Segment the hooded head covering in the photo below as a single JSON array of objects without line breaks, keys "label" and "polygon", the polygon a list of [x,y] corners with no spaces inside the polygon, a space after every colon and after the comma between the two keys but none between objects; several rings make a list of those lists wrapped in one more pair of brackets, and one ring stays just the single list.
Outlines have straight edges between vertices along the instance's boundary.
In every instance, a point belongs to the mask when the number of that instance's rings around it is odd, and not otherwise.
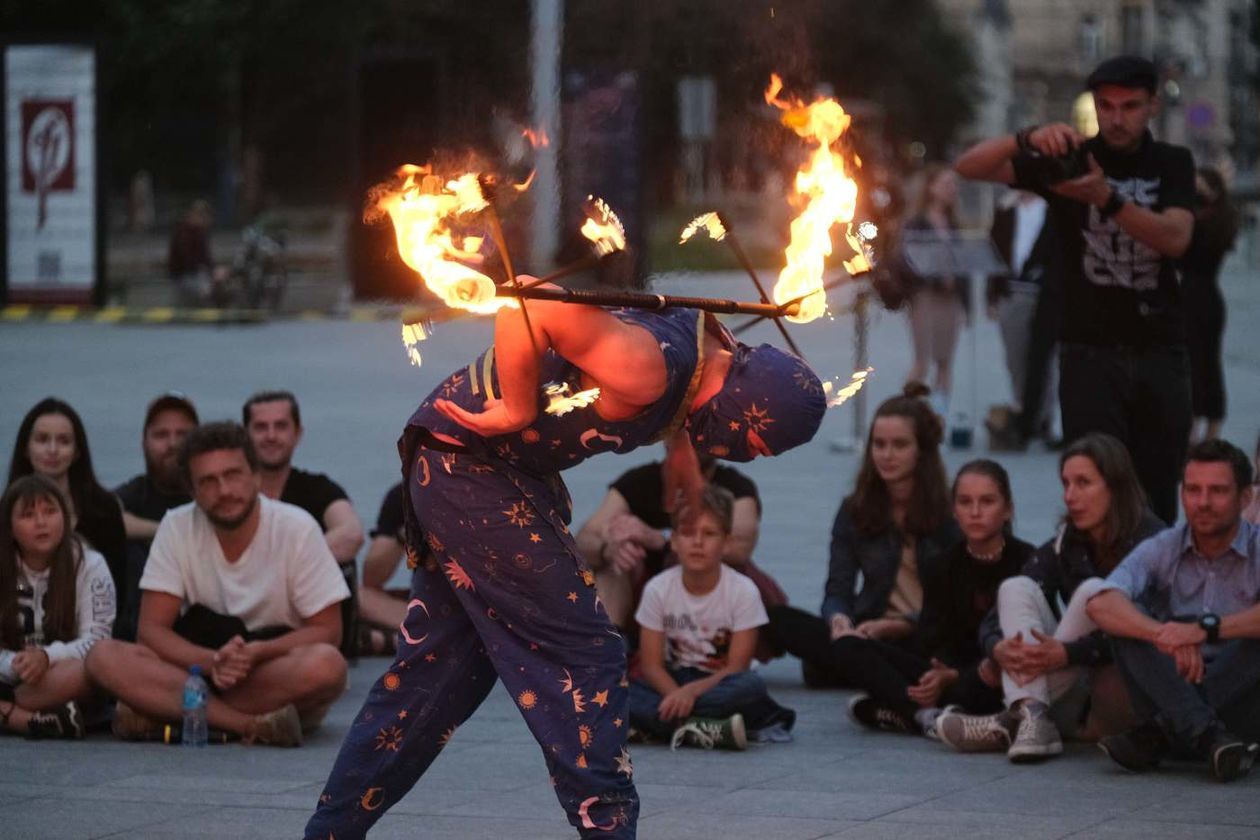
[{"label": "hooded head covering", "polygon": [[689,417],[688,432],[697,452],[736,462],[751,461],[756,454],[748,442],[748,431],[753,430],[775,455],[809,441],[817,431],[826,408],[826,400],[820,380],[805,362],[798,357],[767,344],[754,347],[738,344],[732,352],[731,365],[722,389]]}]

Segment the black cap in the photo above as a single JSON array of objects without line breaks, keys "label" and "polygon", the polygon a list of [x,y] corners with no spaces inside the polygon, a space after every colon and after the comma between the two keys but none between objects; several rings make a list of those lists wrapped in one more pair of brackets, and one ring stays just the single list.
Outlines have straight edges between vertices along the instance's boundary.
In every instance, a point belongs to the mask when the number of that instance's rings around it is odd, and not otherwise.
[{"label": "black cap", "polygon": [[1127,88],[1144,89],[1153,94],[1157,91],[1158,73],[1153,62],[1142,57],[1126,55],[1111,58],[1104,61],[1096,67],[1086,80],[1086,89],[1093,91],[1104,85],[1114,85]]},{"label": "black cap", "polygon": [[146,411],[143,429],[147,429],[158,413],[167,410],[174,410],[181,411],[192,421],[194,425],[199,424],[199,417],[193,404],[183,393],[173,391],[162,394],[151,401]]}]

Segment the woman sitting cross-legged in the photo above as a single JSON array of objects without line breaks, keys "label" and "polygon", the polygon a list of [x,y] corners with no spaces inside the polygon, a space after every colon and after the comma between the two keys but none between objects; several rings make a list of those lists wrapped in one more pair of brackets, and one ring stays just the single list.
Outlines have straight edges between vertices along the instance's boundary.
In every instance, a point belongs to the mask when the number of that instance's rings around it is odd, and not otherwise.
[{"label": "woman sitting cross-legged", "polygon": [[767,632],[772,643],[801,658],[807,685],[852,685],[859,675],[839,640],[852,634],[913,650],[912,636],[923,604],[922,583],[942,561],[945,550],[957,540],[959,533],[950,511],[949,491],[939,450],[943,424],[923,397],[927,388],[913,383],[899,396],[886,400],[876,411],[853,493],[842,502],[832,528],[829,568],[821,617],[790,606],[770,608]]},{"label": "woman sitting cross-legged", "polygon": [[28,475],[13,482],[0,500],[0,730],[20,733],[32,738],[83,738],[84,718],[80,705],[93,695],[82,661],[95,642],[109,638],[115,616],[115,600],[112,580],[102,555],[84,548],[70,527],[69,504],[53,481],[40,475]]},{"label": "woman sitting cross-legged", "polygon": [[[986,620],[989,655],[1001,669],[1005,710],[984,717],[946,711],[936,722],[940,739],[961,751],[1005,751],[1012,762],[1034,761],[1062,753],[1061,729],[1075,730],[1086,695],[1086,669],[1099,669],[1112,661],[1109,642],[1087,615],[1086,604],[1100,589],[1102,579],[1140,542],[1163,529],[1163,523],[1147,509],[1145,496],[1123,443],[1108,435],[1093,432],[1070,445],[1061,455],[1060,472],[1067,514],[1055,537],[1042,546],[1019,574],[1000,586],[996,608]],[[1128,704],[1122,681],[1104,677],[1109,668],[1095,671],[1091,686],[1094,711]],[[991,632],[995,623],[1000,626],[1000,635]],[[1060,597],[1067,607],[1061,612],[1058,605]]]},{"label": "woman sitting cross-legged", "polygon": [[963,466],[957,474],[952,491],[954,514],[965,536],[945,553],[943,560],[923,582],[923,610],[911,640],[912,649],[860,636],[855,630],[845,633],[832,645],[853,676],[851,681],[865,692],[854,698],[848,709],[857,723],[870,728],[935,736],[935,722],[944,706],[979,714],[1002,709],[1000,674],[994,662],[985,656],[978,639],[983,620],[995,602],[999,584],[1019,571],[1034,552],[1033,547],[1011,535],[1013,505],[1008,474],[992,460],[975,460]]}]

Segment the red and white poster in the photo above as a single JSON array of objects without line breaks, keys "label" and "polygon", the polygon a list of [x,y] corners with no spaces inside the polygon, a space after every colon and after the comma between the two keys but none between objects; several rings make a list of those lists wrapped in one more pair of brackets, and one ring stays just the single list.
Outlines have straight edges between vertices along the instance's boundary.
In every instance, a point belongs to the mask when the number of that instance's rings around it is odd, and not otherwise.
[{"label": "red and white poster", "polygon": [[6,228],[6,282],[8,302],[90,303],[98,276],[97,176],[95,154],[95,49],[80,45],[10,45],[4,50],[4,72]]}]

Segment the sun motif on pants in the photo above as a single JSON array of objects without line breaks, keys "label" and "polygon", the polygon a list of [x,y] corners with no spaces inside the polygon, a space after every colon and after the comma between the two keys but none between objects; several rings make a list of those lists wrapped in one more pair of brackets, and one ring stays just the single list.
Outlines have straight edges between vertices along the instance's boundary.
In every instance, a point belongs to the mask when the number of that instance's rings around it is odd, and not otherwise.
[{"label": "sun motif on pants", "polygon": [[538,698],[536,693],[530,689],[521,691],[517,698],[518,705],[524,710],[531,710],[536,707]]},{"label": "sun motif on pants", "polygon": [[400,727],[394,726],[382,729],[377,733],[375,750],[379,751],[383,749],[391,751],[398,752],[400,748],[403,737],[403,733]]},{"label": "sun motif on pants", "polygon": [[578,737],[580,745],[583,749],[588,748],[592,742],[593,738],[593,733],[592,728],[588,725],[583,724],[578,727]]},{"label": "sun motif on pants", "polygon": [[383,676],[382,681],[383,687],[391,692],[400,688],[401,680],[398,674],[392,672],[388,672]]},{"label": "sun motif on pants", "polygon": [[510,523],[519,527],[528,527],[535,519],[535,515],[526,502],[515,502],[509,509],[501,512],[508,518]]}]

